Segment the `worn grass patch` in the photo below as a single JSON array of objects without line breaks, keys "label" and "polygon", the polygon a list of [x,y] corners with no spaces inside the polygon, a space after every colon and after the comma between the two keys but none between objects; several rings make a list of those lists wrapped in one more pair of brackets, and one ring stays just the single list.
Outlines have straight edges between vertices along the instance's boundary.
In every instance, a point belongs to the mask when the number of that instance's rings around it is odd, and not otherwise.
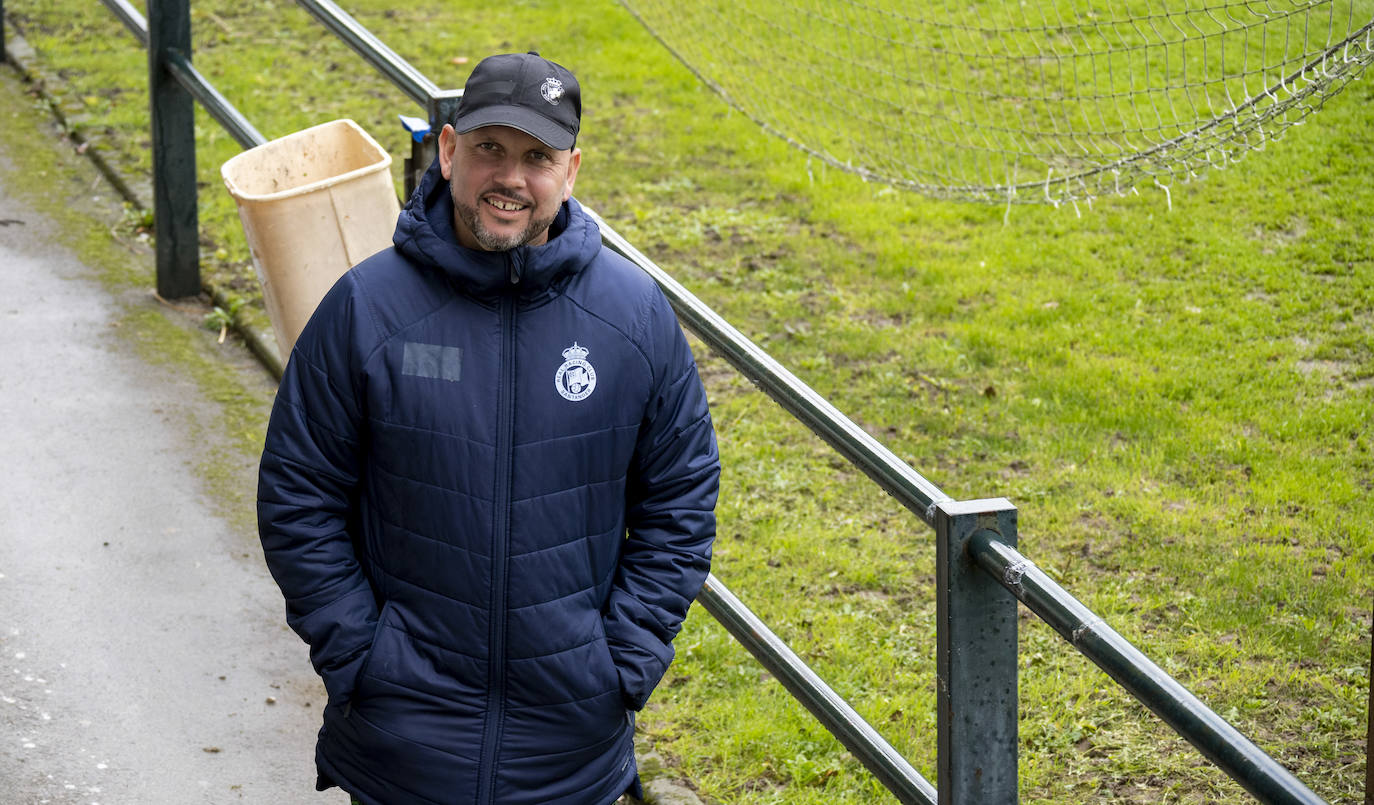
[{"label": "worn grass patch", "polygon": [[[1008,496],[1019,508],[1021,550],[1333,804],[1358,802],[1363,774],[1374,539],[1371,511],[1374,384],[1374,141],[1374,85],[1363,79],[1260,155],[1174,188],[1079,209],[1004,209],[931,202],[839,174],[769,138],[704,90],[614,3],[511,3],[470,12],[430,0],[395,8],[378,0],[354,0],[348,10],[441,86],[459,86],[475,60],[492,51],[538,49],[579,73],[587,102],[579,196],[727,318],[956,498]],[[726,464],[715,571],[928,776],[934,777],[934,552],[929,531],[711,355],[701,355]],[[714,800],[733,803],[871,803],[888,795],[698,608],[678,641],[679,658],[639,724],[670,767]],[[1021,798],[1026,802],[1237,802],[1244,793],[1039,622],[1021,619]],[[394,115],[416,110],[294,5],[281,0],[195,2],[196,65],[270,138],[339,116],[359,120],[398,160],[409,149]],[[133,40],[108,16],[73,0],[11,0],[5,6],[44,60],[67,78],[63,96],[87,131],[129,171],[147,171],[144,66]],[[251,293],[247,251],[217,167],[238,148],[206,117],[198,129],[208,274]]]}]

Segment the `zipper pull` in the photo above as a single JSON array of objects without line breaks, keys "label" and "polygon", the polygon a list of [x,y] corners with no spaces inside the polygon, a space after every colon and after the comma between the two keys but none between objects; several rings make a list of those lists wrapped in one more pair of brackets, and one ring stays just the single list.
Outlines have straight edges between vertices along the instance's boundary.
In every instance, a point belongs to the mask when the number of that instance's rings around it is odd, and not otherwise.
[{"label": "zipper pull", "polygon": [[507,258],[509,266],[509,278],[510,284],[515,285],[519,284],[521,277],[521,273],[519,268],[517,259],[512,255],[508,253]]}]

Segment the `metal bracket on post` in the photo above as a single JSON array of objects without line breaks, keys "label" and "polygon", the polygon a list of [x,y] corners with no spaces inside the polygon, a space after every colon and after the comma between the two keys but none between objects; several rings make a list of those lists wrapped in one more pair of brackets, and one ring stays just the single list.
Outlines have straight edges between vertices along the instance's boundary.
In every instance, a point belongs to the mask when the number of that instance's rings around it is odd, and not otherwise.
[{"label": "metal bracket on post", "polygon": [[427,111],[432,132],[436,133],[445,124],[451,122],[463,95],[463,89],[445,90],[430,95]]},{"label": "metal bracket on post", "polygon": [[937,563],[937,658],[938,792],[941,805],[1013,804],[1017,802],[1018,722],[1017,673],[1017,599],[971,561],[965,549],[970,536],[983,528],[998,533],[1001,543],[1016,545],[1016,509],[1007,499],[1000,499],[943,502],[936,505]]},{"label": "metal bracket on post", "polygon": [[170,54],[177,52],[189,62],[191,51],[189,0],[149,0],[148,13],[149,49],[149,85],[154,184],[154,207],[157,290],[166,299],[200,294],[198,216],[195,155],[194,98],[177,81],[168,67]]}]

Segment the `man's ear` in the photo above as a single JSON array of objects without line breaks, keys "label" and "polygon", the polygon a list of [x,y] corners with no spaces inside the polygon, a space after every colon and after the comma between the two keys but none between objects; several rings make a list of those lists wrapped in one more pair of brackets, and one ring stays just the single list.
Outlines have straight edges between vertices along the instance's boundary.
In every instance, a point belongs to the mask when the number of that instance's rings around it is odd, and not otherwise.
[{"label": "man's ear", "polygon": [[571,197],[580,165],[580,161],[581,153],[580,149],[574,148],[570,155],[568,169],[568,175],[565,184],[565,189],[563,195],[563,201],[567,201]]},{"label": "man's ear", "polygon": [[438,141],[438,156],[441,170],[441,174],[446,181],[452,181],[453,156],[456,148],[458,135],[450,124],[445,124],[440,131]]}]

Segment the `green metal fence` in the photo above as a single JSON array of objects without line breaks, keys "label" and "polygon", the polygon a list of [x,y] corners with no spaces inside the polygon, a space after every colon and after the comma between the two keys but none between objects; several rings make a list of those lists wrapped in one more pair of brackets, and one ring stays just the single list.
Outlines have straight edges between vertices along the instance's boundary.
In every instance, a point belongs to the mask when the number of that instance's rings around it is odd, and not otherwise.
[{"label": "green metal fence", "polygon": [[[1315,805],[1324,801],[1017,552],[1017,509],[1004,498],[955,502],[729,324],[596,216],[606,245],[634,262],[662,287],[684,326],[935,531],[937,567],[937,784],[933,786],[715,577],[710,575],[697,601],[714,617],[904,804],[997,805],[1017,802],[1017,600],[1036,614],[1262,803]],[[167,298],[200,293],[192,105],[198,101],[245,149],[266,140],[191,64],[189,0],[149,0],[147,20],[125,0],[102,0],[148,51],[153,157],[158,291]],[[462,92],[443,90],[399,57],[331,0],[295,0],[425,110],[432,132],[451,116]],[[408,186],[434,155],[433,135],[413,143],[406,172]],[[3,4],[0,0],[0,57],[4,52]]]}]

